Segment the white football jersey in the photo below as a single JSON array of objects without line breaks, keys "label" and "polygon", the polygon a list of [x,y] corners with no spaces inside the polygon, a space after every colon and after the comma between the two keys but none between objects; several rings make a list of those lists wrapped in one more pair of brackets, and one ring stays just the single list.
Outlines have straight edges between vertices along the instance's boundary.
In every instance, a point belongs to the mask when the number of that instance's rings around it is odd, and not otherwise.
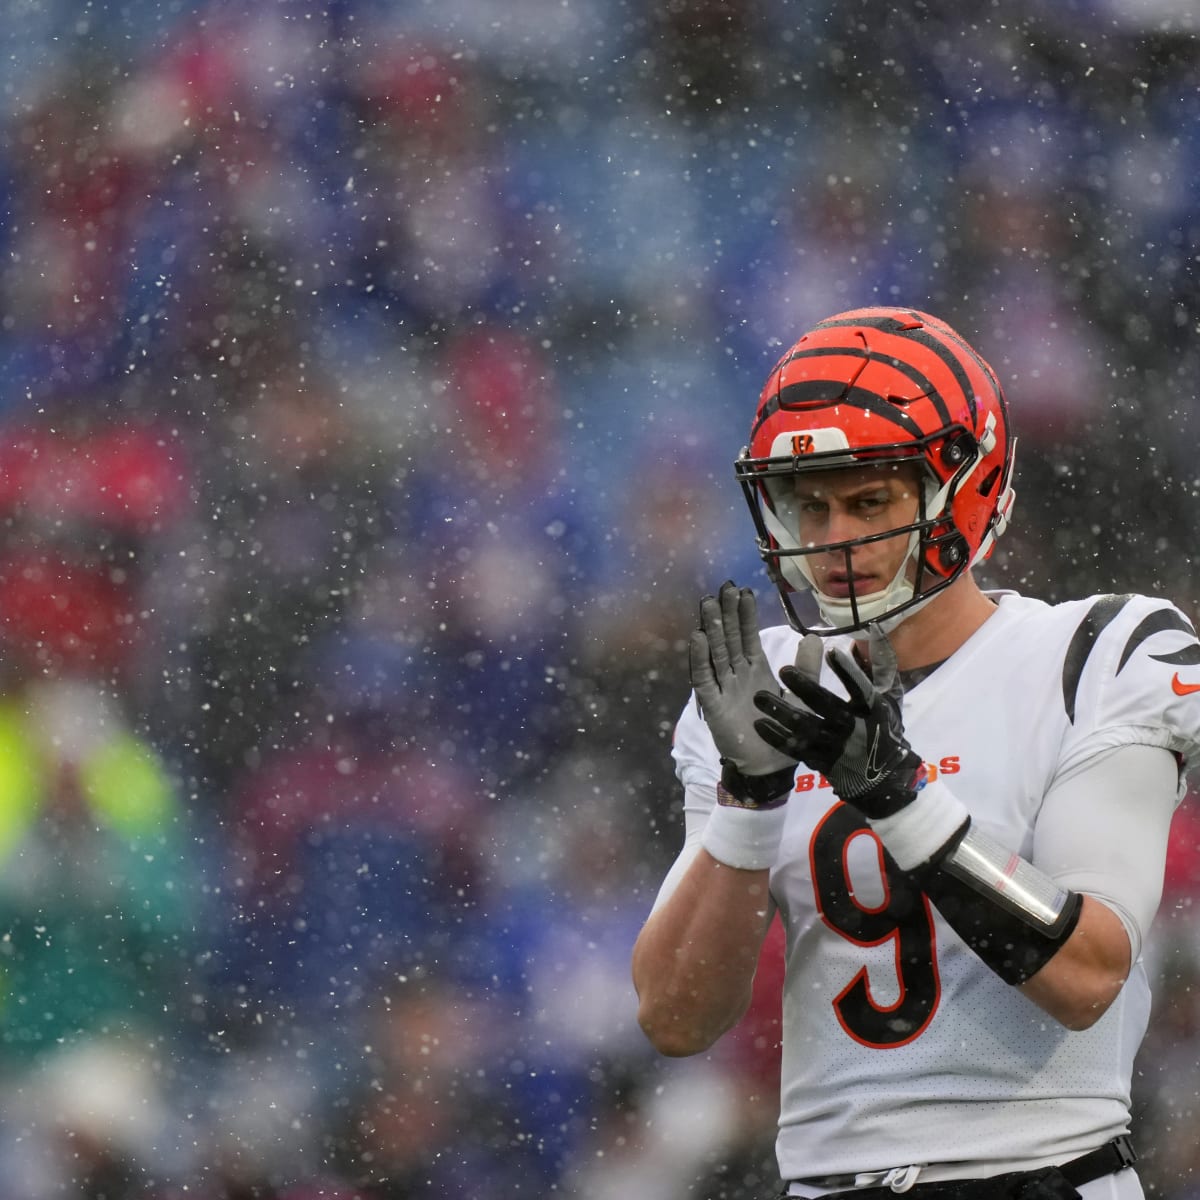
[{"label": "white football jersey", "polygon": [[[1063,1161],[1128,1129],[1132,1059],[1148,1024],[1149,994],[1145,971],[1137,964],[1115,1003],[1090,1030],[1071,1033],[986,967],[892,863],[855,809],[838,801],[826,781],[800,764],[770,887],[787,940],[779,1156],[783,1179],[821,1177],[915,1164],[988,1165],[987,1174],[1032,1162]],[[1053,606],[1011,593],[996,593],[999,608],[956,653],[904,695],[903,713],[908,740],[986,832],[1037,864],[1033,837],[1050,784],[1097,753],[1126,744],[1161,746],[1177,754],[1182,769],[1200,757],[1200,649],[1190,623],[1167,601],[1140,596],[1097,597]],[[692,696],[677,727],[673,755],[688,797],[688,838],[693,843],[715,801],[719,757]],[[764,630],[763,645],[775,671],[793,660],[799,635],[786,626]],[[1088,862],[1056,864],[1055,878],[1086,874]],[[822,683],[841,694],[845,691],[826,665]]]}]

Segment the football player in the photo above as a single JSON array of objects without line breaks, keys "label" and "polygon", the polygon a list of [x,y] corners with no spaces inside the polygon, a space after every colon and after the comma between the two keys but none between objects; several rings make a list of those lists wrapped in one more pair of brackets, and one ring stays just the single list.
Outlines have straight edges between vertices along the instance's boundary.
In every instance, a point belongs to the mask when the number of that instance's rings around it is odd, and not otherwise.
[{"label": "football player", "polygon": [[1053,605],[1009,591],[983,591],[971,569],[988,557],[1013,511],[1013,441],[1005,399],[994,372],[973,348],[939,318],[901,308],[867,308],[830,317],[800,339],[771,371],[736,469],[789,624],[759,631],[754,593],[731,582],[703,600],[689,650],[693,693],[677,726],[673,754],[685,794],[686,840],[633,951],[641,1027],[664,1055],[688,1055],[707,1050],[745,1011],[764,936],[777,916],[787,934],[778,1162],[788,1196],[892,1195],[1130,1200],[1142,1194],[1129,1135],[1131,1068],[1150,1010],[1140,950],[1161,895],[1168,830],[1186,770],[1200,755],[1200,644],[1188,619],[1165,599],[1109,594]]}]

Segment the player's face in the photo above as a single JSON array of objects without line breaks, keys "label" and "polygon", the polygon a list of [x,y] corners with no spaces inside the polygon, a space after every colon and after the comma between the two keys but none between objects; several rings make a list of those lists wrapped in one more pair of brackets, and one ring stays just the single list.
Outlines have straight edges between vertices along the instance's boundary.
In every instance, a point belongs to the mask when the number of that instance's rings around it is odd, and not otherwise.
[{"label": "player's face", "polygon": [[[798,474],[795,479],[792,502],[800,543],[806,547],[844,542],[906,527],[917,519],[919,508],[920,468],[912,464],[861,466]],[[866,596],[889,587],[909,553],[909,534],[906,528],[898,535],[846,549],[808,555],[805,562],[817,590],[831,597]]]}]

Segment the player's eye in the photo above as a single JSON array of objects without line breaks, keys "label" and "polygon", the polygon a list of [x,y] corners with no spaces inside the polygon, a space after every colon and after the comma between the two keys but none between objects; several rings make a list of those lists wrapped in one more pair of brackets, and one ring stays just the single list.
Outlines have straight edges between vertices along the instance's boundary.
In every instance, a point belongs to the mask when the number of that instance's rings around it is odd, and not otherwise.
[{"label": "player's eye", "polygon": [[874,493],[861,496],[856,500],[856,505],[860,511],[869,514],[877,512],[887,507],[889,502],[887,495],[882,493]]}]

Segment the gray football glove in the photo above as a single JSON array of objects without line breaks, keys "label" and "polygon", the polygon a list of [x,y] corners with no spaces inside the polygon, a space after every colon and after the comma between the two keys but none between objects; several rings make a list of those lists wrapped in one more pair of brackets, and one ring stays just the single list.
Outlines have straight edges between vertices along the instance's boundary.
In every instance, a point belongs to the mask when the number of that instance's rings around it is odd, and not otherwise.
[{"label": "gray football glove", "polygon": [[[762,717],[755,705],[756,693],[782,696],[783,688],[771,670],[760,641],[754,591],[725,582],[716,597],[706,595],[700,603],[700,626],[690,637],[689,650],[691,680],[703,715],[725,767],[717,799],[745,807],[758,807],[782,802],[790,793],[798,757],[787,750],[774,747],[759,736],[754,723]],[[819,675],[821,647],[820,638],[812,638],[816,645],[805,650],[806,638],[796,660],[802,673]]]}]

